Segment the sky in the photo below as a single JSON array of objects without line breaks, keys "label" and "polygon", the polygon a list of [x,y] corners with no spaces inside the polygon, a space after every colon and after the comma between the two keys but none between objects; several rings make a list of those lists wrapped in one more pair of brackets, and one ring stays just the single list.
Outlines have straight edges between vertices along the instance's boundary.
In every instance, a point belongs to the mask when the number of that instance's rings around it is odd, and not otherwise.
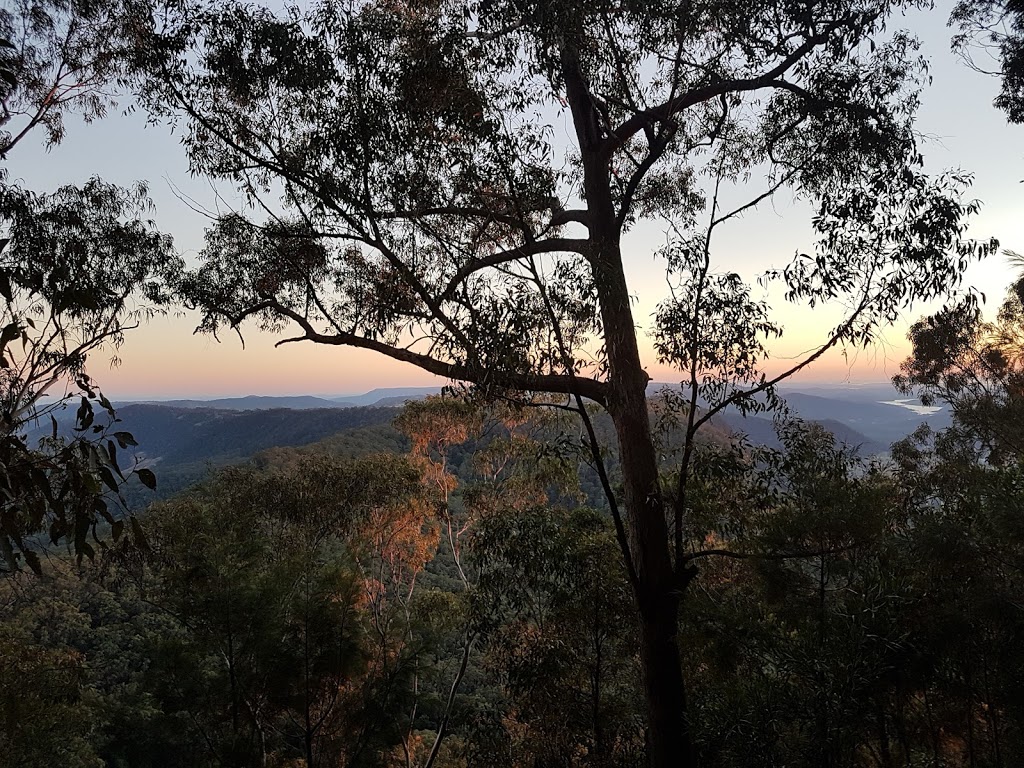
[{"label": "sky", "polygon": [[[219,341],[193,332],[199,318],[182,310],[131,331],[116,354],[120,364],[109,367],[111,353],[93,356],[90,370],[108,396],[119,400],[243,395],[354,394],[378,387],[430,385],[443,382],[415,368],[368,351],[301,343],[274,347],[277,338],[247,330],[244,346],[236,335],[224,334]],[[924,151],[929,171],[958,168],[975,176],[969,196],[982,201],[982,212],[972,220],[968,236],[986,239],[995,236],[1004,247],[1024,254],[1024,126],[1011,126],[991,104],[999,88],[998,79],[973,71],[949,51],[948,10],[942,2],[937,10],[915,13],[890,24],[911,29],[923,42],[922,52],[931,60],[932,85],[924,91],[916,127],[925,136]],[[201,248],[207,219],[183,198],[191,198],[207,209],[243,208],[240,200],[220,199],[204,180],[191,177],[178,137],[162,126],[148,124],[140,113],[113,115],[88,125],[70,121],[66,140],[47,152],[40,146],[19,147],[7,162],[12,178],[40,192],[96,175],[125,186],[140,178],[149,181],[158,227],[174,236],[177,248],[192,262]],[[769,267],[785,264],[797,250],[810,247],[808,211],[782,195],[720,232],[712,246],[716,262],[751,279]],[[909,350],[905,337],[909,323],[937,306],[915,308],[873,348],[847,354],[835,351],[810,367],[796,381],[827,385],[884,381],[894,375]],[[663,265],[653,255],[665,241],[664,227],[654,221],[637,227],[624,241],[624,253],[637,323],[649,329],[653,311],[667,293]],[[780,309],[776,316],[786,327],[785,337],[771,346],[770,373],[786,368],[806,350],[815,348],[840,318],[839,308],[797,309],[766,296]],[[998,255],[969,269],[966,282],[986,294],[994,311],[1012,277],[1004,257]],[[679,375],[656,361],[648,334],[641,332],[641,346],[649,375],[657,381],[677,381]]]}]

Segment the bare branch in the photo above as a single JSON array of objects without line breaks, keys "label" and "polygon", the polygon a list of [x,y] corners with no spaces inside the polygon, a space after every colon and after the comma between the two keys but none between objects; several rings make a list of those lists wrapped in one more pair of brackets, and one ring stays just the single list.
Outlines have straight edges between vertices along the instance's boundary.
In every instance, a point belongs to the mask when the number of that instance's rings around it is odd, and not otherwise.
[{"label": "bare branch", "polygon": [[487,268],[495,267],[544,253],[575,253],[586,256],[589,251],[590,243],[587,239],[562,238],[548,238],[532,242],[519,247],[494,253],[487,256],[473,259],[457,271],[451,278],[439,297],[442,302],[450,299],[461,284],[473,274]]},{"label": "bare branch", "polygon": [[321,333],[300,313],[274,300],[266,300],[250,307],[238,316],[226,316],[233,327],[240,325],[246,318],[268,310],[288,318],[302,329],[304,335],[278,341],[277,345],[305,341],[334,346],[349,346],[376,351],[390,358],[415,365],[423,370],[448,379],[467,382],[481,386],[492,386],[516,390],[579,395],[602,405],[606,403],[606,384],[593,378],[563,375],[507,372],[482,369],[464,364],[449,362],[349,332]]},{"label": "bare branch", "polygon": [[704,86],[692,89],[681,96],[644,111],[637,113],[615,128],[605,140],[602,153],[605,157],[609,157],[639,131],[658,122],[663,122],[692,106],[729,93],[747,92],[774,86],[781,77],[818,46],[826,42],[833,31],[841,26],[844,22],[835,22],[823,32],[810,36],[772,69],[757,77],[749,78],[716,80]]}]

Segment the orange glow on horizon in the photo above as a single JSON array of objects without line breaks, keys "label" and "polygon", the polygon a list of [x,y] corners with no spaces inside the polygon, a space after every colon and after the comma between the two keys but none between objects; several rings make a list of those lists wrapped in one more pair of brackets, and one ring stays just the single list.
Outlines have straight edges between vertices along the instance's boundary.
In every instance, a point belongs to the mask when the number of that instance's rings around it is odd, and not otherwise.
[{"label": "orange glow on horizon", "polygon": [[[396,361],[372,351],[299,342],[274,346],[280,338],[254,331],[245,333],[245,347],[234,333],[223,334],[219,342],[212,337],[193,334],[194,320],[179,317],[154,319],[147,327],[128,333],[125,344],[117,353],[121,365],[107,370],[102,356],[94,356],[91,372],[108,396],[121,399],[240,396],[248,395],[357,394],[379,387],[442,386],[447,382],[406,363]],[[908,352],[904,329],[893,329],[881,345],[845,354],[834,348],[794,377],[794,381],[837,384],[887,381],[895,374]],[[771,377],[791,367],[822,343],[824,337],[792,332],[772,346],[773,356],[764,367]],[[645,366],[653,381],[678,382],[682,378],[679,371],[657,362],[651,337],[642,333],[639,339]],[[818,322],[818,328],[831,326]]]}]

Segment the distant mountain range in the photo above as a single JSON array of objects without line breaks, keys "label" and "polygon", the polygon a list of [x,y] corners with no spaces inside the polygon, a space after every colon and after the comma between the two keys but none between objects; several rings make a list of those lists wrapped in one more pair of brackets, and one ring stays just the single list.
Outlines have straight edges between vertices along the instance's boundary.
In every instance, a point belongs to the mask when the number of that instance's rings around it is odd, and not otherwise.
[{"label": "distant mountain range", "polygon": [[441,387],[407,387],[405,388],[378,388],[361,395],[330,397],[302,396],[260,396],[252,395],[241,397],[210,399],[183,399],[159,401],[132,401],[132,404],[144,404],[187,409],[202,408],[238,411],[279,409],[283,408],[296,410],[349,408],[367,406],[400,406],[409,400],[416,400],[441,392]]},{"label": "distant mountain range", "polygon": [[[794,416],[822,424],[836,435],[840,442],[859,448],[862,455],[868,456],[886,452],[891,444],[907,436],[926,423],[938,431],[950,425],[949,411],[939,408],[921,408],[913,398],[906,398],[886,383],[830,387],[790,385],[778,388]],[[734,430],[746,433],[754,443],[777,446],[778,442],[769,416],[762,415],[743,416],[731,408],[723,414],[722,420]],[[652,384],[649,390],[658,391],[666,387],[678,389],[678,385]]]},{"label": "distant mountain range", "polygon": [[792,411],[804,419],[822,422],[837,422],[862,435],[869,441],[881,444],[883,450],[887,450],[890,445],[910,434],[923,424],[928,423],[933,429],[940,430],[950,425],[949,412],[940,408],[930,413],[923,413],[907,406],[913,403],[899,404],[893,401],[899,399],[891,395],[886,400],[847,398],[844,393],[831,393],[827,396],[792,391],[783,393],[786,401]]},{"label": "distant mountain range", "polygon": [[[254,396],[205,400],[117,403],[118,428],[131,432],[139,443],[133,457],[158,471],[158,495],[165,497],[201,479],[210,468],[243,461],[267,449],[307,445],[323,441],[331,442],[332,450],[344,454],[404,450],[406,441],[390,424],[405,402],[440,392],[440,387],[380,388],[361,395],[333,398],[306,396],[284,397]],[[862,456],[884,454],[892,443],[908,435],[925,422],[940,430],[949,424],[949,414],[941,410],[918,412],[909,401],[901,403],[893,388],[876,386],[872,388],[787,390],[783,393],[794,415],[823,424],[845,445],[858,448]],[[765,414],[745,416],[728,410],[714,419],[711,430],[724,440],[731,433],[745,433],[753,444],[779,447],[771,417]],[[153,496],[139,487],[133,494],[132,503],[146,504]],[[70,429],[74,409],[67,409],[58,419],[64,429]],[[40,425],[29,438],[48,434],[49,426]],[[652,394],[665,385],[652,385]]]},{"label": "distant mountain range", "polygon": [[[715,422],[729,432],[745,434],[753,445],[763,445],[773,448],[781,448],[782,444],[776,433],[772,419],[762,416],[752,416],[742,417],[734,415],[727,417],[720,417]],[[889,451],[889,444],[873,439],[842,422],[832,419],[812,419],[833,434],[838,442],[856,450],[863,457],[877,456]]]},{"label": "distant mountain range", "polygon": [[[949,425],[949,415],[941,409],[923,409],[901,396],[888,383],[842,387],[802,386],[780,389],[793,414],[807,420],[823,423],[843,442],[861,447],[862,453],[870,455],[886,451],[890,444],[908,435],[925,422],[939,430]],[[298,396],[252,396],[208,400],[190,399],[148,402],[144,404],[156,407],[190,410],[196,409],[241,412],[285,409],[294,411],[347,409],[364,407],[391,408],[400,407],[410,400],[417,400],[440,392],[441,387],[376,388],[364,394],[333,397]],[[771,445],[777,442],[769,418],[762,416],[742,416],[734,411],[726,411],[722,417],[732,430],[746,432],[754,442]],[[652,383],[648,388],[652,396],[662,390],[679,386],[663,383]],[[126,403],[118,407],[134,407],[143,403]],[[334,422],[328,417],[322,421],[325,427]],[[250,416],[253,423],[259,420]]]},{"label": "distant mountain range", "polygon": [[117,408],[122,428],[132,433],[139,444],[139,453],[149,461],[170,464],[241,459],[271,447],[304,445],[347,430],[389,423],[396,415],[396,409],[367,407],[320,409],[294,409],[280,408],[243,411],[207,408],[184,408],[155,404],[131,404]]},{"label": "distant mountain range", "polygon": [[[347,407],[290,409],[284,408],[236,410],[207,407],[176,407],[163,404],[133,403],[117,406],[118,429],[132,433],[139,446],[119,452],[121,466],[131,467],[133,460],[157,473],[156,498],[166,498],[202,480],[211,469],[243,462],[261,452],[280,447],[296,447],[323,441],[337,442],[337,453],[353,455],[405,450],[405,440],[390,424],[399,411],[393,407]],[[129,503],[139,509],[154,500],[153,493],[134,483],[127,490]],[[66,429],[72,416],[66,414],[63,420]],[[40,428],[35,436],[41,436],[49,430]]]}]

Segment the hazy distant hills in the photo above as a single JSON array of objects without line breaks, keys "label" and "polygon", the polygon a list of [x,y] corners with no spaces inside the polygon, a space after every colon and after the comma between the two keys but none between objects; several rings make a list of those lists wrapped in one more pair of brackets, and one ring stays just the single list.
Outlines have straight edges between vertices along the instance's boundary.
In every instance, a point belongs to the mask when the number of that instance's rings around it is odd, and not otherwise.
[{"label": "hazy distant hills", "polygon": [[312,396],[244,396],[246,397],[226,398],[209,400],[189,399],[132,403],[130,407],[141,404],[163,407],[186,409],[211,409],[236,411],[282,409],[306,410],[311,409],[335,409],[352,407],[352,403],[344,403]]},{"label": "hazy distant hills", "polygon": [[[323,441],[336,441],[339,454],[357,454],[405,449],[403,439],[389,424],[398,412],[395,408],[360,407],[314,409],[292,409],[280,408],[242,411],[207,407],[175,407],[162,404],[133,403],[117,407],[118,428],[132,433],[139,446],[133,449],[135,458],[156,472],[158,481],[157,497],[165,498],[203,479],[211,469],[244,461],[265,450],[281,447],[296,447]],[[128,490],[132,506],[141,507],[153,500],[153,495],[138,486]],[[126,452],[122,450],[122,465],[130,465]],[[342,434],[346,439],[335,440]]]},{"label": "hazy distant hills", "polygon": [[[806,420],[819,422],[835,434],[839,441],[853,447],[859,447],[861,455],[870,456],[888,451],[891,444],[907,436],[926,423],[938,431],[950,425],[948,411],[937,409],[930,413],[923,413],[914,408],[916,401],[899,394],[889,383],[839,387],[805,386],[779,389],[793,415]],[[779,446],[769,415],[762,414],[743,417],[734,410],[727,410],[720,421],[736,431],[746,433],[754,444]],[[679,385],[651,384],[650,391],[657,391],[666,387],[673,388]],[[897,405],[894,401],[905,401],[904,405]]]},{"label": "hazy distant hills", "polygon": [[942,410],[929,414],[918,413],[910,408],[885,402],[849,400],[844,397],[812,395],[801,392],[789,392],[784,395],[790,408],[802,418],[815,421],[837,421],[869,438],[884,445],[886,449],[892,443],[905,437],[926,422],[937,430],[949,426],[950,418],[947,411]]},{"label": "hazy distant hills", "polygon": [[[330,444],[330,452],[344,455],[405,450],[407,441],[390,425],[403,403],[440,392],[440,387],[380,388],[361,395],[334,398],[306,396],[284,397],[252,397],[117,404],[118,428],[131,432],[139,443],[134,457],[158,472],[158,495],[165,497],[201,479],[211,468],[244,461],[261,452],[278,447],[295,447],[318,443]],[[923,413],[890,403],[898,397],[891,387],[879,386],[867,388],[836,389],[814,388],[783,393],[794,415],[823,424],[841,443],[858,448],[863,457],[885,453],[893,441],[901,439],[926,422],[937,430],[949,425],[947,412]],[[721,440],[736,432],[746,433],[753,444],[780,446],[769,414],[744,417],[729,411],[716,417],[710,428]],[[146,504],[153,496],[139,488],[132,492],[132,503]],[[74,411],[69,408],[57,419],[69,430]],[[29,438],[49,433],[49,427],[41,424]]]},{"label": "hazy distant hills", "polygon": [[139,445],[139,452],[150,461],[170,464],[211,460],[241,459],[270,447],[303,445],[351,429],[389,423],[397,413],[394,408],[272,409],[242,411],[208,408],[184,408],[150,404],[132,404],[119,407],[117,413],[122,422],[122,428],[132,433]]},{"label": "hazy distant hills", "polygon": [[364,394],[337,397],[295,396],[251,396],[213,399],[184,399],[160,401],[145,401],[145,404],[177,408],[193,409],[198,408],[240,411],[253,410],[288,409],[299,410],[348,408],[366,406],[401,406],[408,400],[416,400],[441,391],[441,387],[407,387],[405,388],[378,388]]},{"label": "hazy distant hills", "polygon": [[[271,446],[302,445],[346,429],[391,421],[396,406],[440,392],[440,387],[377,388],[364,394],[338,397],[290,396],[277,397],[253,396],[207,400],[193,399],[119,405],[119,413],[127,429],[135,431],[148,456],[159,457],[168,462],[211,459],[218,457],[245,457]],[[833,388],[813,387],[781,391],[794,415],[824,424],[843,443],[859,447],[863,455],[879,454],[926,422],[937,430],[949,425],[947,412],[923,413],[892,403],[900,396],[887,384]],[[747,433],[754,444],[779,445],[769,415],[742,416],[729,410],[718,421],[724,428]],[[666,384],[651,384],[652,395]]]},{"label": "hazy distant hills", "polygon": [[[735,415],[725,418],[717,418],[718,423],[734,433],[745,433],[753,445],[763,445],[773,448],[781,448],[782,444],[776,433],[772,419],[764,416],[748,416],[744,418]],[[873,439],[842,422],[834,419],[812,419],[832,433],[836,438],[837,442],[857,450],[862,457],[874,456],[889,451],[889,444]]]},{"label": "hazy distant hills", "polygon": [[416,387],[376,388],[362,395],[350,396],[344,396],[332,399],[338,403],[350,404],[354,406],[369,406],[402,405],[407,400],[416,400],[440,393],[442,387],[435,386],[431,387]]}]

